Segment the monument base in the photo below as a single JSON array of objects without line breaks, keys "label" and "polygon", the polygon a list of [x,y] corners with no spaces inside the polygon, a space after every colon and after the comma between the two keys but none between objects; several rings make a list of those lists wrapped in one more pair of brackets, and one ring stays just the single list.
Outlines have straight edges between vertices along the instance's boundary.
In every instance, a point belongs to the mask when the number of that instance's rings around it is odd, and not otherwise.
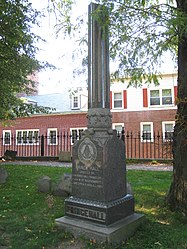
[{"label": "monument base", "polygon": [[123,197],[113,201],[107,203],[103,203],[98,201],[92,201],[74,197],[67,198],[65,201],[65,215],[68,216],[81,219],[87,220],[95,223],[99,223],[107,226],[130,215],[134,214],[134,197],[131,195],[127,195]]},{"label": "monument base", "polygon": [[70,232],[76,237],[82,236],[88,239],[92,239],[97,241],[98,242],[107,242],[111,244],[117,244],[123,241],[126,241],[129,237],[133,235],[138,227],[142,222],[144,218],[144,215],[135,213],[127,217],[108,226],[93,223],[93,222],[82,220],[66,216],[56,219],[56,223],[60,228],[64,229],[69,232]]}]

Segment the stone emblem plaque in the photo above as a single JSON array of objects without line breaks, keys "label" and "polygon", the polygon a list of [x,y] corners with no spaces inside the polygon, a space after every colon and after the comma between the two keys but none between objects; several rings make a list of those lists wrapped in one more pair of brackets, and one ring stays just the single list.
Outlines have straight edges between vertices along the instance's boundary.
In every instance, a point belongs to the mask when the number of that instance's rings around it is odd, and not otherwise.
[{"label": "stone emblem plaque", "polygon": [[85,138],[80,144],[78,150],[78,157],[80,161],[84,164],[86,168],[91,166],[93,164],[97,157],[97,150],[95,145],[89,138]]}]

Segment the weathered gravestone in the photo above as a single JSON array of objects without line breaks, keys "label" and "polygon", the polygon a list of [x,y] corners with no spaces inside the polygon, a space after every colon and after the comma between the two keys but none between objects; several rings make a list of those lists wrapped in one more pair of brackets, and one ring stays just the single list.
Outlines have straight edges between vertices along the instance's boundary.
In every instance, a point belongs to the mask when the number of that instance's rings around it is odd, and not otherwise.
[{"label": "weathered gravestone", "polygon": [[[127,194],[126,177],[125,152],[124,143],[117,137],[117,133],[112,130],[112,122],[110,108],[109,56],[108,35],[108,29],[105,21],[107,19],[106,10],[102,11],[103,6],[92,3],[89,6],[89,18],[88,55],[89,59],[88,78],[88,92],[89,96],[88,101],[88,128],[84,133],[83,138],[74,144],[72,152],[72,196],[65,200],[65,216],[56,220],[57,224],[63,228],[70,231],[75,235],[82,235],[88,238],[115,243],[126,239],[132,235],[142,220],[143,215],[134,214],[134,196]],[[95,20],[93,12],[100,8],[101,18]]]},{"label": "weathered gravestone", "polygon": [[58,196],[65,197],[70,196],[70,195],[72,192],[72,175],[70,174],[64,174],[58,182],[57,184],[53,185],[53,187],[52,191],[53,195]]},{"label": "weathered gravestone", "polygon": [[16,159],[17,151],[10,150],[6,150],[3,157],[5,160],[15,160]]},{"label": "weathered gravestone", "polygon": [[52,182],[50,177],[46,176],[42,176],[37,182],[38,191],[41,192],[46,193],[50,193],[51,191]]},{"label": "weathered gravestone", "polygon": [[0,168],[0,184],[6,183],[7,177],[8,177],[8,173],[7,173],[6,169],[2,168]]}]

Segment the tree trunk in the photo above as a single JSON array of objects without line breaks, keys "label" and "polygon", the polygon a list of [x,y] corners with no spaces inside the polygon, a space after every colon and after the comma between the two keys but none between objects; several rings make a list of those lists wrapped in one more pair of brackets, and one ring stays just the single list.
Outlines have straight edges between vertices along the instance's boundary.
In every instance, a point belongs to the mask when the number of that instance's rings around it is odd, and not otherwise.
[{"label": "tree trunk", "polygon": [[[167,199],[167,201],[170,206],[172,210],[177,210],[181,211],[187,215],[187,34],[183,32],[183,36],[179,35],[178,54],[178,106],[176,118],[176,124],[174,130],[173,153],[174,160],[173,161],[173,178],[169,193]],[[177,8],[187,14],[187,0],[177,0]],[[179,26],[179,34],[181,30]]]}]

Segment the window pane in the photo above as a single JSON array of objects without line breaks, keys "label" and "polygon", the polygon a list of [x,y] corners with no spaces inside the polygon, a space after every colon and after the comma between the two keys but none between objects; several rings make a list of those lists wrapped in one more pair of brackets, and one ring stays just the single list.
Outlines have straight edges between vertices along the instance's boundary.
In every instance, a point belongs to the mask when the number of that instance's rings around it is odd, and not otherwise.
[{"label": "window pane", "polygon": [[77,139],[77,130],[72,130],[72,135],[71,133],[72,137],[72,143],[74,143]]},{"label": "window pane", "polygon": [[121,108],[122,106],[122,93],[120,92],[116,93],[114,93],[114,108]]},{"label": "window pane", "polygon": [[39,142],[39,131],[30,130],[27,130],[23,131],[17,131],[17,144],[25,144],[23,145],[32,144],[38,142]]},{"label": "window pane", "polygon": [[160,101],[159,90],[151,90],[150,93],[150,105],[160,105]]},{"label": "window pane", "polygon": [[80,129],[78,130],[79,134],[79,139],[81,139],[82,138],[82,134],[84,130],[82,129]]},{"label": "window pane", "polygon": [[122,131],[123,126],[121,125],[115,125],[114,128],[116,131],[118,136],[120,136]]},{"label": "window pane", "polygon": [[20,130],[17,134],[17,144],[21,144],[22,142],[22,132]]},{"label": "window pane", "polygon": [[122,98],[122,93],[114,93],[114,100],[121,100]]},{"label": "window pane", "polygon": [[10,145],[10,132],[5,132],[4,135],[4,144],[6,145]]},{"label": "window pane", "polygon": [[173,131],[173,124],[165,124],[165,131],[169,131],[167,132],[171,131],[169,132]]},{"label": "window pane", "polygon": [[78,106],[78,97],[77,96],[73,98],[73,104],[74,108],[77,108]]},{"label": "window pane", "polygon": [[143,130],[144,132],[151,131],[151,125],[148,124],[146,125],[147,124],[143,125]]},{"label": "window pane", "polygon": [[25,143],[26,145],[27,141],[27,131],[23,131],[23,143]]},{"label": "window pane", "polygon": [[172,97],[162,97],[162,104],[165,105],[172,104]]},{"label": "window pane", "polygon": [[117,108],[122,107],[122,100],[117,100],[119,101],[114,101],[114,108]]},{"label": "window pane", "polygon": [[160,98],[151,98],[150,101],[150,105],[160,105]]},{"label": "window pane", "polygon": [[115,129],[117,132],[121,132],[122,130],[122,125],[115,125]]},{"label": "window pane", "polygon": [[56,144],[56,130],[51,130],[49,134],[50,144]]},{"label": "window pane", "polygon": [[143,125],[143,129],[142,136],[143,140],[151,140],[151,125],[149,124],[145,124]]},{"label": "window pane", "polygon": [[70,129],[71,137],[71,144],[74,144],[76,141],[81,139],[83,135],[84,130],[86,129],[84,128],[73,128],[75,129]]},{"label": "window pane", "polygon": [[173,124],[165,124],[165,139],[171,140],[173,137]]},{"label": "window pane", "polygon": [[173,132],[165,132],[165,139],[171,140],[172,138],[173,140]]},{"label": "window pane", "polygon": [[28,141],[29,143],[33,143],[33,131],[29,131],[28,134]]},{"label": "window pane", "polygon": [[163,89],[162,92],[162,96],[171,96],[171,89]]},{"label": "window pane", "polygon": [[144,131],[142,136],[143,138],[143,140],[151,140],[151,133],[149,132]]},{"label": "window pane", "polygon": [[162,104],[165,105],[172,104],[172,94],[171,89],[163,89],[162,92]]},{"label": "window pane", "polygon": [[38,131],[34,131],[34,142],[37,143],[39,142],[39,132]]},{"label": "window pane", "polygon": [[150,93],[150,97],[159,97],[159,90],[151,90]]}]

